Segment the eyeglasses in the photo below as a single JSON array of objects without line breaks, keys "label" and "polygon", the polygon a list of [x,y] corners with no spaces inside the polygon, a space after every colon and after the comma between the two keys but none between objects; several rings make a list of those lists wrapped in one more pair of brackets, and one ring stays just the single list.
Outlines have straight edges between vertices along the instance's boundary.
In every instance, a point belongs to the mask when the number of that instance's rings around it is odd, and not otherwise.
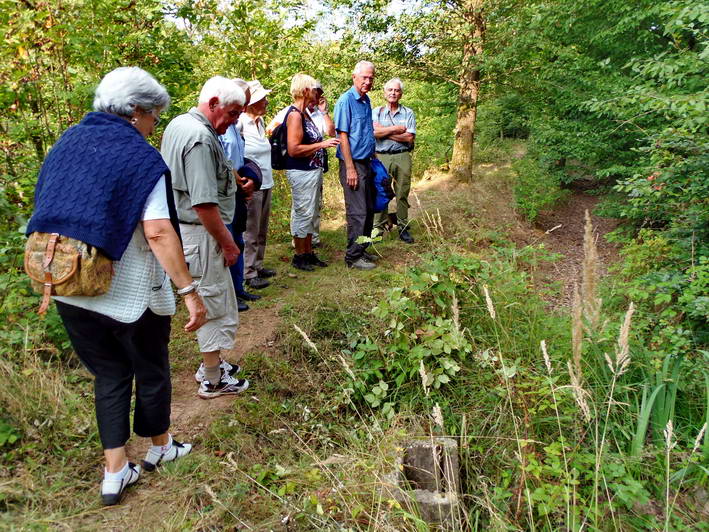
[{"label": "eyeglasses", "polygon": [[151,110],[149,114],[153,117],[154,123],[154,127],[156,127],[160,124],[161,120],[160,116],[155,114],[155,110]]}]

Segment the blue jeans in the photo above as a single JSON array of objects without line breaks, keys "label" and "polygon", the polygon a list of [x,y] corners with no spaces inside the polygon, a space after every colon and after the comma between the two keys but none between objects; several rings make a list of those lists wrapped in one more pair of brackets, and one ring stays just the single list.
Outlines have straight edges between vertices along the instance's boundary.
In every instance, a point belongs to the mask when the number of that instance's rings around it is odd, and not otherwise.
[{"label": "blue jeans", "polygon": [[243,233],[235,233],[232,228],[232,224],[227,224],[227,227],[232,234],[233,238],[241,253],[236,263],[229,267],[235,291],[237,296],[241,295],[245,292],[244,287],[244,261],[243,257],[244,253],[244,246]]}]

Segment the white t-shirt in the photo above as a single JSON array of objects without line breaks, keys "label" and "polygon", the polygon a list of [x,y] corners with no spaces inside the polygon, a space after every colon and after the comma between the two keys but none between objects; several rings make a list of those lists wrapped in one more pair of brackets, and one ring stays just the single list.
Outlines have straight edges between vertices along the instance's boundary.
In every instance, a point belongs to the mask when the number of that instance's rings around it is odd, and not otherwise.
[{"label": "white t-shirt", "polygon": [[256,162],[261,170],[262,174],[262,181],[261,190],[266,190],[272,188],[274,184],[271,163],[271,145],[265,133],[264,123],[262,118],[253,119],[247,113],[242,113],[239,119],[239,125],[241,128],[245,142],[244,156]]},{"label": "white t-shirt", "polygon": [[141,218],[141,221],[161,219],[169,219],[170,216],[168,206],[166,192],[165,176],[163,174],[160,178],[146,200]]}]

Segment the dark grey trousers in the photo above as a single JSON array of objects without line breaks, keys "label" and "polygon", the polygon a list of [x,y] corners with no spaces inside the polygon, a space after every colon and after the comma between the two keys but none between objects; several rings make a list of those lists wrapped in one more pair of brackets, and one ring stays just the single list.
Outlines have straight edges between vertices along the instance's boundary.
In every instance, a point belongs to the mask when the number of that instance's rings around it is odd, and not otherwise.
[{"label": "dark grey trousers", "polygon": [[133,379],[136,383],[135,397],[134,432],[143,437],[157,436],[167,431],[170,424],[171,387],[168,348],[170,332],[170,316],[158,316],[148,309],[136,322],[125,324],[98,313],[56,301],[57,307],[75,351],[85,366],[95,377],[94,383],[96,415],[101,442],[104,449],[122,447],[130,437],[130,413]]},{"label": "dark grey trousers", "polygon": [[358,244],[356,241],[358,237],[363,236],[370,237],[372,232],[374,216],[374,208],[376,193],[369,159],[353,161],[359,178],[357,189],[353,189],[347,186],[345,161],[340,160],[339,171],[340,182],[343,188],[346,213],[348,244],[345,256],[345,261],[350,264],[359,259],[369,244]]}]

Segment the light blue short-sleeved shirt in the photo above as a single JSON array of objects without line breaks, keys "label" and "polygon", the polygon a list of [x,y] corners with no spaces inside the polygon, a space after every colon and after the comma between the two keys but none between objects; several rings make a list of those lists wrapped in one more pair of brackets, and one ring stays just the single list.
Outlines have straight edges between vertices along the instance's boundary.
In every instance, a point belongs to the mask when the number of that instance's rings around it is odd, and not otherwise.
[{"label": "light blue short-sleeved shirt", "polygon": [[220,142],[228,159],[232,162],[233,169],[237,170],[243,166],[244,166],[244,158],[245,142],[239,130],[237,129],[236,124],[230,125],[225,133],[219,137]]},{"label": "light blue short-sleeved shirt", "polygon": [[[354,160],[368,159],[374,155],[375,145],[371,106],[369,98],[366,94],[360,96],[354,86],[340,96],[335,106],[334,115],[334,122],[337,132],[344,132],[348,133],[351,154]],[[339,159],[343,159],[339,145],[336,154]]]},{"label": "light blue short-sleeved shirt", "polygon": [[[416,122],[414,112],[409,108],[399,104],[397,111],[392,113],[388,106],[380,106],[374,109],[373,114],[373,121],[378,123],[382,126],[390,126],[405,125],[407,133],[416,134]],[[413,149],[413,142],[409,143],[400,142],[387,138],[376,139],[376,149],[377,153],[394,153],[404,151],[409,151]]]}]

